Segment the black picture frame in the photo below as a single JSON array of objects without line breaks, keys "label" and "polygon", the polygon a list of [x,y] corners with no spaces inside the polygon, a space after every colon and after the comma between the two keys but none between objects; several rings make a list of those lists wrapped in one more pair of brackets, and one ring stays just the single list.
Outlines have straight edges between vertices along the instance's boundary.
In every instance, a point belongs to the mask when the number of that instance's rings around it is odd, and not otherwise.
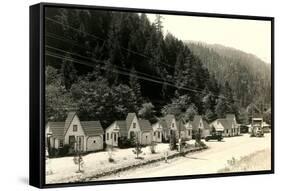
[{"label": "black picture frame", "polygon": [[[263,174],[270,174],[274,173],[275,165],[274,156],[274,140],[275,136],[274,129],[274,17],[253,16],[210,13],[203,13],[179,11],[130,8],[96,6],[49,3],[40,3],[35,5],[30,6],[30,86],[30,139],[29,170],[29,181],[30,185],[40,188],[50,188],[59,187],[80,186],[91,185],[114,184],[138,182],[159,181],[186,179],[223,177],[234,176],[256,175]],[[89,9],[112,11],[137,12],[178,15],[193,16],[204,17],[238,19],[269,21],[271,22],[271,101],[272,122],[271,137],[271,170],[259,171],[253,171],[230,173],[204,174],[180,176],[133,179],[109,180],[85,182],[69,183],[45,184],[45,120],[44,116],[45,100],[45,72],[44,74],[45,66],[44,59],[45,53],[44,49],[45,45],[44,36],[44,15],[46,7],[68,8]]]}]

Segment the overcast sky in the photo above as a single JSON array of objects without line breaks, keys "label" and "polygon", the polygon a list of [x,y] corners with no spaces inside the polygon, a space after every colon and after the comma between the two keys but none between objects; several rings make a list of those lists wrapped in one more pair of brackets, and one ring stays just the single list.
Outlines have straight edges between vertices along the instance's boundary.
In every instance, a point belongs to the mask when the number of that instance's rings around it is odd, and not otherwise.
[{"label": "overcast sky", "polygon": [[[252,53],[264,61],[270,64],[271,56],[271,25],[270,21],[258,21],[254,20],[234,19],[215,18],[201,17],[183,16],[173,15],[163,15],[163,21],[164,30],[165,35],[168,31],[178,38],[184,40],[199,41],[212,44],[219,44],[230,47],[236,48],[248,53]],[[155,18],[155,14],[147,14],[151,22],[154,22]]]}]

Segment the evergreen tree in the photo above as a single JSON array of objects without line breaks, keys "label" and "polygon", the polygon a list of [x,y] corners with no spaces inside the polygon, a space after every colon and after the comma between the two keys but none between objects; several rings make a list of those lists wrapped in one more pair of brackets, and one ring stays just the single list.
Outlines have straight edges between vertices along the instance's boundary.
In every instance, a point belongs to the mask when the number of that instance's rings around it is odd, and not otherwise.
[{"label": "evergreen tree", "polygon": [[61,70],[61,72],[63,76],[63,83],[67,91],[68,90],[69,90],[74,82],[77,80],[77,72],[75,67],[74,66],[71,56],[68,54],[67,53],[62,63]]},{"label": "evergreen tree", "polygon": [[190,104],[190,105],[186,111],[185,114],[185,121],[192,121],[194,117],[194,116],[198,114],[198,110],[196,106],[194,104]]},{"label": "evergreen tree", "polygon": [[138,78],[135,68],[133,67],[130,72],[130,76],[129,83],[132,90],[133,90],[136,97],[137,102],[137,106],[140,107],[143,101],[142,98],[141,90],[141,86],[138,80]]},{"label": "evergreen tree", "polygon": [[220,95],[220,99],[219,97],[218,102],[216,106],[215,111],[218,117],[220,118],[224,118],[228,112],[229,108],[229,106],[227,104],[226,99],[222,96],[224,95]]},{"label": "evergreen tree", "polygon": [[163,17],[159,14],[156,14],[155,23],[154,21],[157,31],[157,32],[162,33],[163,23],[162,19],[163,21]]}]

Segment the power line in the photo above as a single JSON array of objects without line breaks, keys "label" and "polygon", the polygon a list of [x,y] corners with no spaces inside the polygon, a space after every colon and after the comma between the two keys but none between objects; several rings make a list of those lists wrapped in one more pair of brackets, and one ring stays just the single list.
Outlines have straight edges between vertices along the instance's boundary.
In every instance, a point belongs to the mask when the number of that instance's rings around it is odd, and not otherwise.
[{"label": "power line", "polygon": [[[46,48],[48,48],[58,51],[63,52],[67,54],[73,55],[87,60],[90,61],[94,61],[98,63],[101,63],[106,64],[106,62],[102,60],[98,60],[91,57],[84,56],[80,54],[73,53],[68,51],[66,51],[62,49],[57,48],[49,45],[45,45]],[[135,71],[137,74],[144,75],[144,76],[152,78],[163,81],[164,82],[169,82],[173,84],[175,83],[174,81],[170,80],[162,79],[161,77],[145,73],[137,71]],[[114,65],[114,67],[119,68],[121,70],[128,71],[126,72],[131,72],[131,71],[123,67],[120,67],[116,65]],[[203,91],[203,90],[195,88],[191,88],[198,91]],[[136,76],[132,74],[130,74],[133,76]]]},{"label": "power line", "polygon": [[[92,58],[80,55],[81,54],[70,53],[72,52],[67,51],[57,48],[47,45],[45,47],[59,51],[64,52],[64,53],[80,57],[88,60],[89,61],[94,61],[98,63],[101,63],[106,64],[106,62],[101,60],[99,60]],[[176,82],[169,80],[165,80],[160,77],[152,75],[137,71],[134,71],[138,74],[144,75],[144,76],[152,78],[163,81],[163,83],[168,82],[172,83],[173,84]],[[128,72],[132,72],[130,70],[114,65],[114,67],[121,69],[119,70],[124,70]],[[198,91],[204,91],[200,89],[199,89],[191,88]],[[134,75],[130,73],[131,76],[137,76],[135,75]]]},{"label": "power line", "polygon": [[[77,43],[78,42],[71,39],[60,36],[50,32],[47,32],[47,36],[48,36],[55,39],[62,41],[67,42],[74,45],[82,48],[89,51],[93,51],[92,50],[88,48]],[[162,64],[173,69],[175,69],[174,67],[162,62],[161,64]],[[75,30],[77,31],[86,33],[90,35],[94,35],[80,30],[78,29]],[[105,39],[102,39],[104,42],[102,46],[103,47],[105,43],[107,43]],[[141,54],[147,58],[152,59],[154,58],[152,58],[147,56],[143,54]],[[61,25],[65,25],[65,24],[58,22],[57,20],[56,23],[60,23]],[[127,50],[132,52],[132,51],[132,50],[124,48]],[[208,78],[205,77],[200,77],[206,79]],[[53,19],[48,18],[52,21]],[[96,37],[100,39],[102,38],[98,37]],[[133,51],[133,52],[137,53],[136,52],[136,51]],[[68,25],[66,25],[66,26],[70,26]]]},{"label": "power line", "polygon": [[84,49],[89,51],[93,51],[89,48],[86,48],[86,47],[82,45],[77,43],[77,41],[67,38],[63,37],[59,35],[54,34],[56,33],[47,32],[46,30],[45,35],[47,37],[52,38],[60,41],[69,43],[76,46]]},{"label": "power line", "polygon": [[[102,63],[106,64],[106,62],[101,60],[99,60],[92,58],[80,55],[80,54],[73,53],[68,51],[66,51],[62,49],[56,48],[52,46],[47,45],[44,47],[51,49],[61,52],[63,52],[67,54],[73,55],[78,57],[83,58],[89,61],[94,61],[98,63]],[[175,82],[169,80],[165,80],[160,77],[145,73],[137,71],[135,71],[135,73],[147,76],[147,77],[151,77],[156,79],[165,81],[173,83]],[[113,66],[116,67],[120,69],[120,70],[124,70],[130,72],[131,72],[131,71],[123,67],[123,68],[116,65]]]},{"label": "power line", "polygon": [[[143,80],[148,81],[159,84],[163,85],[164,84],[169,86],[174,87],[178,89],[182,89],[184,90],[193,92],[198,93],[203,95],[207,95],[205,92],[196,90],[190,88],[177,86],[168,82],[162,81],[161,81],[154,79],[142,76],[139,76],[135,75],[136,78]],[[76,63],[88,66],[93,67],[93,65],[92,63],[79,60],[69,57],[66,56],[64,57],[58,54],[52,53],[50,51],[46,51],[45,55],[48,56],[60,59],[65,60],[71,61]],[[113,68],[112,67],[112,72],[128,76],[131,76],[132,74],[128,72],[117,70]],[[219,98],[225,99],[227,98],[223,96],[209,95],[211,96]],[[98,67],[101,69],[105,70],[105,68],[103,67]]]},{"label": "power line", "polygon": [[[108,43],[109,42],[105,39],[97,36],[91,33],[86,32],[72,26],[67,24],[65,24],[54,19],[47,17],[44,18],[47,20],[55,23],[69,28],[77,32],[82,33],[85,35],[89,36],[95,39],[96,40],[100,40],[104,42],[104,43]],[[147,59],[153,59],[153,58],[141,53],[124,47],[119,45],[120,48],[125,50],[131,53],[138,55]],[[171,68],[174,69],[174,67],[169,65],[170,64],[164,63],[162,62],[161,64]]]},{"label": "power line", "polygon": [[[97,36],[93,34],[83,31],[72,26],[67,24],[62,23],[57,20],[47,17],[45,17],[45,19],[61,25],[69,28],[77,32],[82,33],[85,35],[89,36],[95,39],[96,40],[100,40],[104,42],[105,43],[107,43],[107,40],[103,38]],[[163,84],[164,84],[175,87],[179,89],[184,89],[190,91],[196,92],[202,94],[204,94],[200,91],[184,87],[180,87],[170,83],[166,81],[160,81],[162,85]],[[153,58],[143,54],[126,48],[122,46],[119,47],[127,51],[143,57],[145,58],[152,59],[154,59]],[[210,95],[212,96],[220,98],[227,99],[223,96]],[[170,67],[174,69],[175,68],[167,64],[163,63],[161,64]],[[93,66],[88,64],[86,64],[91,67]],[[240,102],[238,99],[237,102]],[[139,77],[139,78],[141,77],[137,76],[135,77]],[[206,94],[205,92],[204,95]],[[64,59],[63,57],[62,59]],[[132,75],[131,73],[130,75]]]}]

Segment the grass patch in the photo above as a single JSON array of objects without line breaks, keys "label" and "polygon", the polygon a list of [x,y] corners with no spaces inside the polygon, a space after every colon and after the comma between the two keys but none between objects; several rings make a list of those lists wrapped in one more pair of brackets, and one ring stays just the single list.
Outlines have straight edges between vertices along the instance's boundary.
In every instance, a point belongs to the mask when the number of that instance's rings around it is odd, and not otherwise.
[{"label": "grass patch", "polygon": [[228,159],[227,164],[225,168],[219,170],[218,173],[236,172],[251,171],[266,170],[270,170],[271,166],[271,151],[268,149],[264,150],[258,151],[252,154],[242,157],[239,159],[237,159],[233,157],[229,160]]}]

